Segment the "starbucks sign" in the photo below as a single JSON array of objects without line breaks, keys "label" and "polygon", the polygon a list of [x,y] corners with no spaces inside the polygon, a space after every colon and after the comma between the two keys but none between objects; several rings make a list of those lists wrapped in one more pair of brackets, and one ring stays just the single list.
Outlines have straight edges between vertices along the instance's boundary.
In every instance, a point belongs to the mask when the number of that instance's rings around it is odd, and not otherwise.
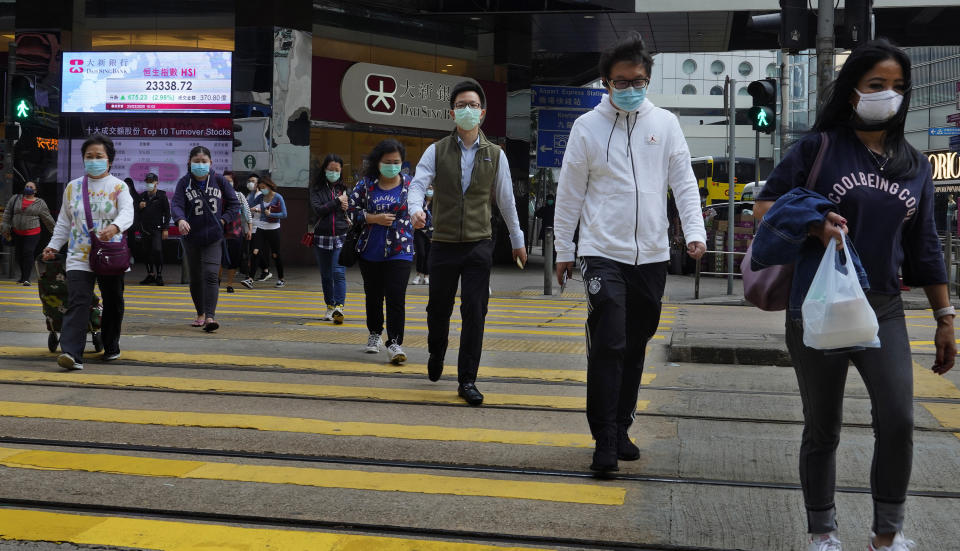
[{"label": "starbucks sign", "polygon": [[450,92],[456,84],[465,80],[476,81],[465,77],[364,63],[356,63],[347,70],[341,82],[341,103],[348,116],[358,122],[373,124],[442,130],[453,130],[454,123],[449,113],[449,100]]}]

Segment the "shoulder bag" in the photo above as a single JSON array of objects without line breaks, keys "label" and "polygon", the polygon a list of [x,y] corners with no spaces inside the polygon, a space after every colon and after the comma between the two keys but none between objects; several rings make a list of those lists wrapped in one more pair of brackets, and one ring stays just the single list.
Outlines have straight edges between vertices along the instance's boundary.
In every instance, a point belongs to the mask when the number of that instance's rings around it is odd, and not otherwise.
[{"label": "shoulder bag", "polygon": [[93,225],[89,195],[87,176],[83,176],[81,190],[87,226],[91,240],[91,245],[88,262],[94,274],[112,276],[121,275],[130,267],[130,252],[127,242],[126,234],[121,231],[122,238],[120,242],[100,241],[97,236]]},{"label": "shoulder bag", "polygon": [[[764,311],[778,311],[785,310],[789,304],[789,296],[793,278],[794,264],[787,264],[767,267],[757,271],[751,270],[752,252],[752,241],[741,263],[741,270],[743,279],[744,295],[747,301]],[[829,146],[829,135],[822,131],[820,145],[815,160],[809,172],[805,185],[806,189],[812,189],[815,185],[821,169],[825,152]]]}]

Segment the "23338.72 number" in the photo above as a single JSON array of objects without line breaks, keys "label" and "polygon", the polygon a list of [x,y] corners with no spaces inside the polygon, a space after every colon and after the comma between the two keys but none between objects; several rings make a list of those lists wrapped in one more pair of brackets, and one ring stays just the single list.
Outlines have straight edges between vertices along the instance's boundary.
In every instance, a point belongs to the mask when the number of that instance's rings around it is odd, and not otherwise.
[{"label": "23338.72 number", "polygon": [[180,81],[169,80],[165,81],[145,81],[145,90],[149,91],[172,90],[192,90],[192,81]]}]

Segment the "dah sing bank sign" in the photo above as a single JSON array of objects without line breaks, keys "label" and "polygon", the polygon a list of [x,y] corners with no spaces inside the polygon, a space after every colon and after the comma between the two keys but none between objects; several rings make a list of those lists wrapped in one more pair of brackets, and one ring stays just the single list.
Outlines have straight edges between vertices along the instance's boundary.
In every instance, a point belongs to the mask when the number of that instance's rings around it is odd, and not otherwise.
[{"label": "dah sing bank sign", "polygon": [[470,78],[366,63],[356,63],[347,70],[341,81],[341,103],[348,116],[357,122],[384,125],[443,130],[452,130],[455,126],[449,113],[449,94],[456,84],[465,80],[477,82]]}]

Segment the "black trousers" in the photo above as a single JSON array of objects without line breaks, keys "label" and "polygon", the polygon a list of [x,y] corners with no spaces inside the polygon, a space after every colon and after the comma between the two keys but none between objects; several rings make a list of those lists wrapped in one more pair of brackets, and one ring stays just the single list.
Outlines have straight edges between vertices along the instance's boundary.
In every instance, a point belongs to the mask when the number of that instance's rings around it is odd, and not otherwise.
[{"label": "black trousers", "polygon": [[69,354],[77,361],[82,360],[89,324],[94,287],[94,283],[98,284],[101,294],[103,310],[101,328],[101,336],[105,354],[119,352],[119,341],[124,310],[124,276],[105,276],[82,270],[69,270],[67,274],[68,298],[67,310],[63,317],[60,340],[60,347],[63,352]]},{"label": "black trousers", "polygon": [[414,235],[415,255],[416,269],[418,273],[429,275],[429,258],[432,245],[431,238],[427,236],[426,232],[417,230]]},{"label": "black trousers", "polygon": [[588,315],[586,331],[588,364],[587,383],[587,416],[592,435],[596,440],[614,438],[618,427],[628,428],[633,421],[643,369],[646,345],[655,333],[659,323],[667,271],[667,262],[638,265],[624,264],[602,257],[584,257],[579,260],[588,302]]},{"label": "black trousers", "polygon": [[262,228],[258,230],[253,239],[254,243],[253,248],[258,251],[252,254],[250,265],[251,277],[256,263],[258,263],[262,271],[268,271],[271,255],[276,265],[278,279],[284,279],[284,270],[281,256],[280,255],[280,229],[268,230]]},{"label": "black trousers", "polygon": [[430,286],[427,310],[429,353],[444,358],[448,344],[449,326],[459,282],[461,293],[461,308],[462,326],[458,362],[458,382],[462,384],[475,382],[482,351],[483,333],[489,298],[489,282],[492,263],[493,245],[491,239],[468,243],[451,243],[433,242],[429,259]]},{"label": "black trousers", "polygon": [[371,262],[360,258],[359,263],[364,286],[367,328],[371,334],[382,334],[384,327],[384,301],[386,305],[386,314],[387,344],[394,343],[402,346],[405,320],[405,295],[411,269],[412,261],[398,260],[378,262]]},{"label": "black trousers", "polygon": [[41,234],[28,236],[24,236],[13,234],[15,254],[21,273],[20,281],[29,281],[32,274],[36,254],[36,249],[41,238]]},{"label": "black trousers", "polygon": [[163,264],[162,245],[162,231],[158,229],[154,229],[149,233],[141,232],[141,242],[142,252],[148,274],[153,274],[154,272],[158,275],[162,275]]}]

